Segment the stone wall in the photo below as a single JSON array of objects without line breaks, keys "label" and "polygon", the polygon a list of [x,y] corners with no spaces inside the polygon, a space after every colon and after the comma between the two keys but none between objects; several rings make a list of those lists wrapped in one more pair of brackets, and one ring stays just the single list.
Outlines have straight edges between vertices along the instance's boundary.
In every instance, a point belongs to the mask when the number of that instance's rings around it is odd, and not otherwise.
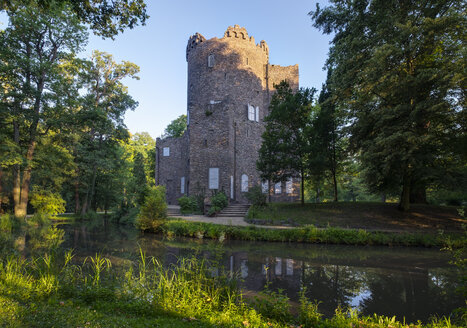
[{"label": "stone wall", "polygon": [[[178,204],[177,199],[189,193],[188,162],[188,135],[186,132],[182,137],[176,138],[170,137],[162,139],[157,137],[156,144],[156,185],[163,185],[166,187],[167,201],[169,205]],[[169,148],[169,156],[164,156],[164,148]],[[184,192],[182,194],[182,177],[185,178]]]},{"label": "stone wall", "polygon": [[[158,140],[158,149],[170,144],[176,150],[178,146],[187,157],[179,158],[184,164],[180,166],[177,162],[178,158],[171,159],[160,157],[160,183],[168,185],[168,200],[171,202],[178,197],[172,194],[177,187],[169,187],[170,183],[179,184],[180,176],[185,176],[188,185],[187,192],[192,194],[202,192],[209,198],[213,192],[224,191],[232,202],[246,202],[242,188],[242,175],[248,176],[248,187],[261,183],[256,164],[264,130],[264,118],[267,114],[274,83],[287,80],[294,89],[298,88],[298,65],[283,67],[269,64],[269,48],[265,41],[256,44],[254,38],[249,36],[245,29],[236,25],[227,29],[222,38],[207,39],[198,32],[190,38],[187,45],[186,56],[188,64],[187,106],[188,126],[184,137],[179,140],[171,139]],[[219,168],[219,188],[215,190],[209,189],[209,168]],[[299,192],[284,197],[285,193],[280,195],[272,194],[275,199],[293,200]],[[249,106],[254,109],[253,120],[249,113]]]}]

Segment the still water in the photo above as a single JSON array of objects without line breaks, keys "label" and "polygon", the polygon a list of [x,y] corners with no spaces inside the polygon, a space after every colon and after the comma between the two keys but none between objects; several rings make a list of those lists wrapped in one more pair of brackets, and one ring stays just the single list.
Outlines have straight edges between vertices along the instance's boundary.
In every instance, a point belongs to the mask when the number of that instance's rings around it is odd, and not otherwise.
[{"label": "still water", "polygon": [[[123,264],[138,258],[140,248],[149,256],[155,257],[167,264],[176,263],[177,259],[195,254],[216,262],[238,277],[247,296],[253,296],[268,283],[273,290],[282,289],[293,302],[297,302],[300,289],[306,287],[306,297],[320,302],[319,310],[326,315],[331,315],[338,306],[345,308],[350,306],[357,309],[363,314],[381,314],[412,322],[418,320],[426,321],[432,315],[448,315],[453,309],[464,305],[464,300],[455,290],[461,283],[457,281],[456,268],[447,263],[451,260],[449,253],[433,249],[417,248],[321,245],[232,241],[223,242],[182,238],[166,239],[154,234],[142,234],[132,227],[118,225],[103,221],[91,224],[80,223],[59,225],[66,232],[63,247],[73,248],[78,260],[99,253],[111,259],[113,266]],[[219,269],[212,267],[213,275]]]}]

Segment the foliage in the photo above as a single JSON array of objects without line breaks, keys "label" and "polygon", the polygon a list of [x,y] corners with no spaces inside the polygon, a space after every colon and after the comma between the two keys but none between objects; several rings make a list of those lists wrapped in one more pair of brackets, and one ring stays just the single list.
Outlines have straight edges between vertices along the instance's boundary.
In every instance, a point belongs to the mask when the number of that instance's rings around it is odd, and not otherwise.
[{"label": "foliage", "polygon": [[266,283],[264,290],[260,291],[258,296],[255,296],[254,300],[252,303],[252,305],[258,312],[266,317],[273,319],[281,323],[286,323],[292,321],[293,317],[290,311],[290,306],[289,302],[290,300],[286,294],[285,296],[284,290],[280,289],[277,291],[270,290],[269,283]]},{"label": "foliage", "polygon": [[37,190],[37,189],[33,191],[30,202],[32,206],[36,209],[37,213],[54,215],[66,212],[65,211],[65,202],[58,193],[54,193],[50,191],[46,190]]},{"label": "foliage", "polygon": [[[308,129],[307,134],[310,144],[309,149],[308,168],[310,177],[314,182],[319,184],[325,177],[330,179],[333,185],[334,201],[338,201],[338,179],[337,175],[344,163],[345,153],[344,155],[345,141],[343,130],[344,122],[341,114],[337,109],[334,98],[329,88],[327,81],[323,86],[318,99],[319,105],[314,108]],[[330,75],[332,71],[328,71],[328,80]]]},{"label": "foliage", "polygon": [[444,185],[452,179],[465,182],[465,147],[459,146],[465,144],[465,69],[463,65],[465,52],[463,42],[466,38],[465,9],[460,2],[439,0],[406,2],[375,0],[355,1],[351,2],[336,0],[322,10],[318,5],[315,11],[310,13],[314,21],[314,25],[328,34],[334,33],[327,66],[332,71],[329,80],[329,87],[337,105],[346,112],[353,151],[360,156],[366,182],[373,192],[402,192],[400,200],[401,210],[409,210],[409,201],[425,201],[425,191],[428,185]]},{"label": "foliage", "polygon": [[171,122],[166,128],[164,132],[164,136],[167,137],[171,137],[178,138],[182,136],[185,132],[187,128],[187,115],[183,114]]},{"label": "foliage", "polygon": [[47,13],[42,12],[36,5],[18,5],[13,12],[9,12],[9,25],[0,35],[0,55],[2,64],[0,68],[1,99],[0,116],[2,123],[0,134],[8,140],[8,145],[16,145],[9,148],[9,153],[15,152],[12,163],[14,191],[15,215],[25,216],[36,149],[37,144],[43,135],[69,127],[72,121],[72,109],[79,92],[72,77],[80,64],[75,55],[85,44],[87,37],[84,26],[80,25],[78,19],[68,11],[68,7],[54,2]]},{"label": "foliage", "polygon": [[120,0],[108,2],[106,1],[90,0],[29,0],[25,1],[11,0],[0,0],[0,10],[15,11],[21,2],[27,5],[39,5],[41,10],[46,11],[50,11],[56,3],[70,5],[72,10],[79,18],[84,23],[89,24],[90,28],[94,30],[95,34],[104,37],[113,37],[127,28],[131,29],[140,24],[145,25],[145,21],[150,17],[146,13],[146,5],[143,0],[134,0],[126,1]]},{"label": "foliage", "polygon": [[136,222],[137,227],[142,230],[146,230],[157,231],[164,222],[167,216],[166,190],[164,186],[152,186],[148,191],[143,203],[140,208],[140,212],[138,215]]},{"label": "foliage", "polygon": [[211,203],[213,207],[216,207],[220,209],[221,210],[226,207],[227,207],[228,203],[228,199],[226,195],[223,191],[222,191],[214,194],[211,198]]},{"label": "foliage", "polygon": [[183,196],[177,199],[180,206],[180,210],[182,214],[184,214],[199,213],[200,211],[198,207],[198,203],[195,197],[193,196]]},{"label": "foliage", "polygon": [[261,178],[268,181],[279,182],[294,176],[300,175],[302,181],[301,185],[302,195],[302,204],[304,203],[303,190],[307,166],[306,161],[308,157],[309,149],[308,137],[305,132],[309,121],[315,89],[301,89],[294,93],[287,82],[283,81],[279,85],[275,85],[276,91],[272,97],[269,114],[265,119],[266,124],[265,131],[262,136],[262,143],[259,153],[259,158],[257,162],[257,168],[261,173]]},{"label": "foliage", "polygon": [[245,196],[251,205],[261,207],[266,205],[266,195],[262,192],[262,188],[260,186],[256,185],[249,189],[247,193],[245,193]]},{"label": "foliage", "polygon": [[356,245],[412,246],[435,247],[445,247],[448,245],[455,248],[463,247],[467,242],[465,238],[456,234],[442,234],[442,235],[418,233],[395,233],[375,231],[368,231],[361,229],[347,229],[330,227],[322,228],[318,228],[312,225],[297,228],[285,229],[271,229],[252,227],[237,227],[198,222],[193,222],[173,219],[164,223],[160,228],[163,233],[169,236],[196,237],[201,234],[204,238],[217,239],[222,235],[224,239],[255,241],[290,242]]}]

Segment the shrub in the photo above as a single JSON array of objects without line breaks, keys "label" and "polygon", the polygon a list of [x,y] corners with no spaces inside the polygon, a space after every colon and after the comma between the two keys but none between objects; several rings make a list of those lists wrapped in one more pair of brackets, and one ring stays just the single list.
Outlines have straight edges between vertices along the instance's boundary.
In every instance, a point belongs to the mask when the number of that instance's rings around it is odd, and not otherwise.
[{"label": "shrub", "polygon": [[164,223],[167,215],[166,191],[164,186],[156,186],[150,188],[146,196],[145,197],[144,202],[141,206],[140,211],[136,220],[136,225],[139,229],[144,230],[150,230],[154,231],[158,230],[160,226]]},{"label": "shrub", "polygon": [[263,194],[262,189],[260,186],[256,185],[249,189],[249,190],[245,195],[245,196],[249,202],[253,205],[258,207],[262,207],[266,205],[266,194]]},{"label": "shrub", "polygon": [[207,215],[210,216],[214,216],[214,215],[222,210],[223,209],[217,206],[211,206],[208,211]]},{"label": "shrub", "polygon": [[34,190],[30,201],[31,205],[35,208],[38,213],[54,215],[65,212],[65,201],[61,198],[60,194],[51,192],[46,190]]},{"label": "shrub", "polygon": [[195,196],[183,196],[177,200],[180,206],[180,210],[182,214],[188,214],[193,213],[200,212],[200,209],[198,207],[198,202]]},{"label": "shrub", "polygon": [[212,207],[216,207],[220,209],[221,210],[227,206],[228,204],[228,199],[224,192],[217,192],[219,193],[215,193],[211,198],[212,209]]}]

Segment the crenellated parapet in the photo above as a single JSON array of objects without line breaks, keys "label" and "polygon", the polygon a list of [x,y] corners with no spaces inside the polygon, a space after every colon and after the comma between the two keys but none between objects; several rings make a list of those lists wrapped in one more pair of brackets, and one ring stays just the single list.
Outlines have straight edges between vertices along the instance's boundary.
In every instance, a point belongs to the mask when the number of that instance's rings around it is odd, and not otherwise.
[{"label": "crenellated parapet", "polygon": [[200,33],[196,33],[190,37],[186,48],[186,57],[188,61],[188,53],[199,44],[206,41],[206,38],[202,35]]},{"label": "crenellated parapet", "polygon": [[255,44],[255,40],[253,36],[249,37],[247,30],[243,27],[240,27],[239,25],[235,25],[233,26],[229,26],[225,32],[223,39],[230,38],[234,40],[243,40],[251,42],[251,44],[255,45],[260,49],[268,56],[269,52],[269,49],[267,44],[263,39],[259,44]]}]

